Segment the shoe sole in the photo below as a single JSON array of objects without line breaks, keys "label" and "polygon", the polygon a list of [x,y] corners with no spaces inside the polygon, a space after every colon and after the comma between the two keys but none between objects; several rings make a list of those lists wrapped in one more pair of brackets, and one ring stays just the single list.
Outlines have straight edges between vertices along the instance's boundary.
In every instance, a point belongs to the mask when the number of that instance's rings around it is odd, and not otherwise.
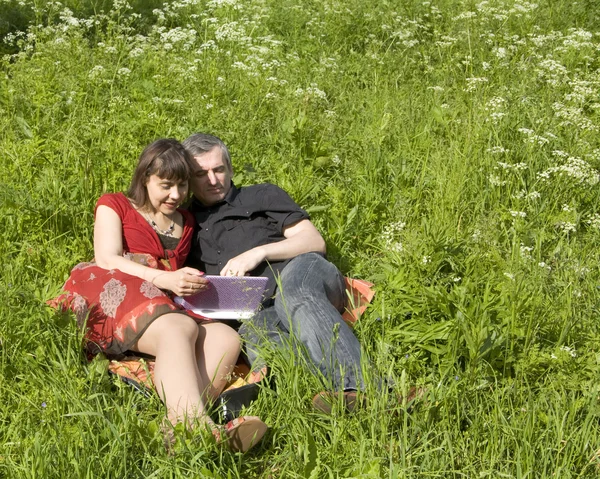
[{"label": "shoe sole", "polygon": [[259,443],[268,429],[267,425],[259,419],[246,419],[245,421],[226,433],[228,440],[228,446],[235,452],[245,452],[247,451]]},{"label": "shoe sole", "polygon": [[[313,397],[312,402],[313,408],[324,414],[331,414],[335,402],[339,401],[338,395],[333,394],[329,396],[323,393],[319,393]],[[351,413],[359,409],[366,407],[366,402],[363,400],[358,398],[355,394],[351,395],[345,395],[342,399],[345,410]]]}]

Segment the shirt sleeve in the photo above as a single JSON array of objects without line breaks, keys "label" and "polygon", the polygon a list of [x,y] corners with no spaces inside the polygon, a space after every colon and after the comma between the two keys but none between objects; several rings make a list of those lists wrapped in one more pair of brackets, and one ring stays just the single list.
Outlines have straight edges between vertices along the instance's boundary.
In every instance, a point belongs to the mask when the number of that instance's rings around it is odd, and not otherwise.
[{"label": "shirt sleeve", "polygon": [[98,200],[95,207],[94,214],[95,215],[98,207],[104,205],[102,206],[107,206],[117,213],[120,218],[123,219],[125,215],[125,206],[122,200],[128,201],[124,196],[117,193],[108,193],[101,196]]},{"label": "shirt sleeve", "polygon": [[271,220],[275,221],[280,232],[282,232],[285,227],[290,226],[302,220],[311,218],[308,213],[294,202],[287,192],[275,185],[269,184],[265,184],[261,193],[262,201],[262,206],[265,213]]}]

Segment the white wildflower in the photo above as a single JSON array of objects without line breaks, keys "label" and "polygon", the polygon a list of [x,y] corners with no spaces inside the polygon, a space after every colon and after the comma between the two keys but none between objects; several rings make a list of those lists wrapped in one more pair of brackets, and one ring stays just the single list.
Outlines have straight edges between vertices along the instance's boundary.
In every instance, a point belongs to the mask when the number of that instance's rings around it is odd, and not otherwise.
[{"label": "white wildflower", "polygon": [[452,19],[454,21],[466,19],[469,19],[477,17],[477,13],[475,12],[467,11],[469,12],[464,12],[456,16]]},{"label": "white wildflower", "polygon": [[[529,169],[527,164],[522,162],[514,164],[511,164],[503,162],[497,162],[498,165],[501,169],[508,170],[515,170],[517,171]],[[498,167],[494,168],[498,169]]]},{"label": "white wildflower", "polygon": [[104,67],[100,65],[96,65],[89,71],[88,76],[90,78],[97,78],[97,77],[101,76],[104,71]]},{"label": "white wildflower", "polygon": [[386,247],[394,251],[398,252],[402,252],[404,249],[402,243],[398,241],[404,228],[407,223],[400,221],[385,226],[383,231],[381,235],[382,240]]},{"label": "white wildflower", "polygon": [[568,127],[573,126],[585,131],[598,131],[598,127],[585,115],[583,108],[571,106],[567,106],[559,102],[554,102],[552,108],[556,117],[562,119],[559,125]]},{"label": "white wildflower", "polygon": [[563,233],[569,233],[576,232],[576,225],[573,223],[564,221],[560,221],[555,225],[560,229],[561,229]]},{"label": "white wildflower", "polygon": [[506,180],[503,180],[499,177],[495,175],[489,175],[488,178],[488,180],[492,186],[503,186],[507,184]]},{"label": "white wildflower", "polygon": [[129,51],[129,57],[133,58],[141,56],[144,52],[144,50],[143,49],[139,47],[136,47]]},{"label": "white wildflower", "polygon": [[534,248],[533,247],[525,246],[522,242],[520,245],[520,252],[521,256],[527,259],[532,259],[531,252],[532,252]]},{"label": "white wildflower", "polygon": [[562,351],[567,352],[570,356],[574,358],[577,357],[577,353],[576,353],[575,349],[567,346],[561,346],[560,349]]},{"label": "white wildflower", "polygon": [[506,154],[510,153],[511,150],[507,149],[502,146],[496,146],[489,148],[485,151],[492,154]]},{"label": "white wildflower", "polygon": [[506,48],[502,47],[498,47],[494,49],[494,52],[497,58],[502,59],[506,58],[507,54],[507,52]]},{"label": "white wildflower", "polygon": [[600,230],[600,216],[599,212],[594,214],[590,215],[587,220],[586,223],[590,225],[592,228]]},{"label": "white wildflower", "polygon": [[570,178],[579,184],[586,184],[590,186],[596,185],[600,180],[600,174],[589,164],[580,158],[574,157],[569,157],[565,164],[558,166],[549,168],[546,170],[537,174],[538,178],[544,180],[548,180],[551,176],[556,175],[562,177],[566,177]]},{"label": "white wildflower", "polygon": [[472,92],[476,90],[478,85],[489,82],[488,81],[488,79],[484,77],[468,77],[470,78],[466,78],[467,87],[463,90],[467,92]]},{"label": "white wildflower", "polygon": [[559,150],[553,150],[552,153],[555,156],[563,158],[567,158],[571,155],[569,153]]}]

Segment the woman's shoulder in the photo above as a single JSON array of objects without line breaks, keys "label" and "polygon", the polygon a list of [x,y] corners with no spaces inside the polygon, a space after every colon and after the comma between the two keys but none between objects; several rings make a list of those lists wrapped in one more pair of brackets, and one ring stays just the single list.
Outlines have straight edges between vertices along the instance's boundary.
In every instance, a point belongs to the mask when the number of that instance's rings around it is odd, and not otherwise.
[{"label": "woman's shoulder", "polygon": [[98,200],[96,204],[95,211],[100,206],[107,206],[112,209],[118,214],[122,217],[126,214],[128,210],[132,209],[131,203],[123,193],[106,193],[101,196]]}]

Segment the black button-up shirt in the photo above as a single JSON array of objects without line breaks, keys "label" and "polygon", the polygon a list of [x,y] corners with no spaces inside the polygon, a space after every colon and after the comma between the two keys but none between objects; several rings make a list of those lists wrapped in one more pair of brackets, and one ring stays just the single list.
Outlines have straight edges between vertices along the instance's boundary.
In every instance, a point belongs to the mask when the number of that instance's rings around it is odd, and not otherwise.
[{"label": "black button-up shirt", "polygon": [[[215,205],[205,206],[194,198],[189,210],[195,215],[197,229],[187,263],[209,274],[218,274],[230,259],[255,247],[284,240],[283,229],[304,219],[309,219],[308,213],[297,205],[284,190],[272,184],[262,184],[239,188],[233,185],[223,201]],[[285,261],[263,262],[249,273],[253,276],[269,276],[269,285],[266,297],[272,297],[276,287],[275,278],[290,260]]]}]

